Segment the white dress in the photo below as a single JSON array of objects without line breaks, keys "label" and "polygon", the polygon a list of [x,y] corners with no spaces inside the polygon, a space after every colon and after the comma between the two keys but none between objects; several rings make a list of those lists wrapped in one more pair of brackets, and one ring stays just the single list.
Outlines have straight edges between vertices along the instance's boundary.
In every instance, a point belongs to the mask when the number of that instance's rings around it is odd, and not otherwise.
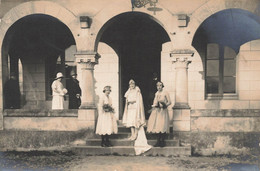
[{"label": "white dress", "polygon": [[[146,124],[145,119],[144,109],[142,97],[139,87],[136,86],[134,89],[128,89],[128,90],[125,94],[126,101],[125,108],[122,121],[123,125],[127,127],[131,127],[140,128],[138,127],[143,126]],[[134,101],[136,102],[132,104],[128,104],[126,103],[130,101]]]},{"label": "white dress", "polygon": [[[163,108],[155,107],[152,112],[149,118],[147,128],[147,132],[156,133],[168,133],[169,131],[169,117],[168,110],[167,108]],[[154,100],[153,105],[157,105],[158,107],[158,103],[161,102],[165,104],[169,104],[171,103],[169,95],[166,91],[158,92],[157,90]]]},{"label": "white dress", "polygon": [[103,106],[104,104],[108,104],[108,105],[112,106],[112,99],[104,94],[101,98],[100,104],[99,111],[98,119],[96,129],[96,134],[102,135],[109,134],[107,135],[116,134],[118,132],[117,121],[114,113],[110,112],[106,112],[103,110]]},{"label": "white dress", "polygon": [[[147,143],[147,140],[143,126],[145,126],[146,122],[145,121],[144,109],[142,97],[140,89],[136,86],[133,90],[129,89],[128,90],[125,94],[126,100],[125,111],[124,109],[123,123],[126,127],[130,127],[132,126],[136,128],[138,132],[137,137],[134,143],[134,147],[136,155],[139,155],[151,149],[153,147]],[[128,101],[135,101],[135,103],[131,104],[127,104]]]},{"label": "white dress", "polygon": [[67,88],[66,90],[63,85],[59,80],[55,80],[52,84],[52,97],[53,95],[52,104],[52,109],[64,109],[64,96],[67,92]]}]

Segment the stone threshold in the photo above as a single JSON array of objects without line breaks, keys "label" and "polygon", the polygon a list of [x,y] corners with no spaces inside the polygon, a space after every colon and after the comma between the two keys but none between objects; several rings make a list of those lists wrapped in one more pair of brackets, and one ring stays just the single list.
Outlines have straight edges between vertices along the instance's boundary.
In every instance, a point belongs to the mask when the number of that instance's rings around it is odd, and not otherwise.
[{"label": "stone threshold", "polygon": [[72,109],[56,110],[52,110],[34,109],[5,109],[3,112],[3,116],[6,117],[78,117],[78,109]]}]

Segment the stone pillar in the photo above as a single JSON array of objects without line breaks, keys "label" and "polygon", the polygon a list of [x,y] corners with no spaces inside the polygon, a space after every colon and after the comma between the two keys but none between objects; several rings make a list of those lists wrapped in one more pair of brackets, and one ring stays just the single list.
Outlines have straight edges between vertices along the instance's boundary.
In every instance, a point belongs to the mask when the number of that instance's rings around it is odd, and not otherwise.
[{"label": "stone pillar", "polygon": [[173,107],[173,109],[190,109],[188,102],[188,65],[191,61],[191,57],[194,55],[193,51],[189,50],[176,50],[178,51],[173,51],[170,53],[170,57],[171,57],[173,62],[175,65],[175,74],[176,72],[175,79],[175,85],[176,89],[175,96],[175,104]]},{"label": "stone pillar", "polygon": [[96,106],[95,102],[94,83],[94,75],[93,75],[94,67],[98,62],[98,58],[99,60],[100,56],[98,53],[94,52],[79,52],[74,56],[76,57],[77,67],[81,69],[80,73],[78,73],[79,77],[78,77],[80,84],[82,92],[80,109],[78,111],[78,120],[83,123],[86,127],[87,128],[94,128],[96,119]]},{"label": "stone pillar", "polygon": [[[175,103],[173,107],[173,131],[188,132],[190,131],[190,108],[188,102],[188,65],[191,61],[191,57],[194,55],[193,51],[189,50],[175,50],[170,53],[170,56],[175,66],[175,85],[176,89],[175,92]],[[185,141],[189,142],[187,138]]]}]

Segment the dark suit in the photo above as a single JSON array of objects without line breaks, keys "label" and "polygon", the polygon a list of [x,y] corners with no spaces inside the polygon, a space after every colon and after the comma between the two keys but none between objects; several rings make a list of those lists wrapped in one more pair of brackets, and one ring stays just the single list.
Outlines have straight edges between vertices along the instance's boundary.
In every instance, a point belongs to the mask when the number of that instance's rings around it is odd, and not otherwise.
[{"label": "dark suit", "polygon": [[3,94],[4,92],[5,102],[5,108],[8,109],[19,109],[20,107],[20,99],[21,95],[20,92],[19,83],[18,81],[14,79],[11,79],[7,81],[4,86],[4,90]]},{"label": "dark suit", "polygon": [[81,104],[81,101],[80,96],[78,99],[76,95],[79,94],[81,97],[81,89],[79,85],[79,81],[76,79],[72,78],[68,80],[67,86],[69,98],[69,109],[78,109]]}]

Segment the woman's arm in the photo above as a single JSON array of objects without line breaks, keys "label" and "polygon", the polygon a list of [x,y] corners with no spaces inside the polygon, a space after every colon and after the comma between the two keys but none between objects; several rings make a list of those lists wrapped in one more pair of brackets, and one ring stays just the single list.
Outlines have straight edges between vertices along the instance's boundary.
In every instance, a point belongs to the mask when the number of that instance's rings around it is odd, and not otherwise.
[{"label": "woman's arm", "polygon": [[60,93],[57,86],[56,81],[53,82],[51,87],[53,92],[58,93]]},{"label": "woman's arm", "polygon": [[157,93],[155,93],[155,97],[154,98],[152,107],[154,107],[158,106]]}]

